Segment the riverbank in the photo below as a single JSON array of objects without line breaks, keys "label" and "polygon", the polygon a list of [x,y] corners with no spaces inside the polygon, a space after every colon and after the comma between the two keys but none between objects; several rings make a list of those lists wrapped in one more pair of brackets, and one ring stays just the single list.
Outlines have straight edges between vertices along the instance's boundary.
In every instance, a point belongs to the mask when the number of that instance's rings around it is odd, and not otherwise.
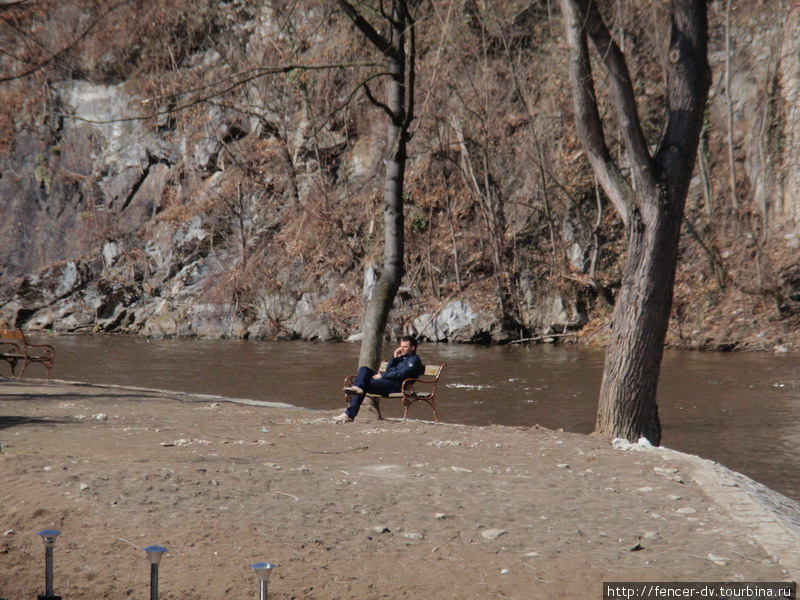
[{"label": "riverbank", "polygon": [[62,532],[55,549],[55,593],[72,600],[148,595],[149,567],[140,547],[155,544],[169,548],[160,568],[161,598],[252,598],[258,587],[249,564],[265,560],[278,564],[270,582],[270,599],[487,598],[555,598],[600,597],[603,581],[782,581],[800,576],[797,504],[711,462],[665,449],[615,449],[602,439],[541,428],[483,427],[376,419],[374,413],[364,410],[355,423],[335,426],[330,418],[337,413],[229,402],[221,398],[129,388],[57,382],[0,380],[0,500],[4,508],[0,596],[12,600],[43,593],[43,551],[36,532],[54,527]]}]

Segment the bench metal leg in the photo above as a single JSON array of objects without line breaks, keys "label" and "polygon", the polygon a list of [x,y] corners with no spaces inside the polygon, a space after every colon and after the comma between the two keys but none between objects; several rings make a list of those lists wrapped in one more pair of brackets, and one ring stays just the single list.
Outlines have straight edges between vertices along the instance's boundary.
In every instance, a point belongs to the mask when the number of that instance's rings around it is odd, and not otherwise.
[{"label": "bench metal leg", "polygon": [[16,375],[16,371],[17,361],[16,359],[10,360],[6,359],[9,364],[11,368],[11,374],[12,378],[17,378]]},{"label": "bench metal leg", "polygon": [[[383,420],[380,408],[380,397],[376,397],[368,395],[367,397],[371,402],[371,406],[375,408],[377,415],[378,420]],[[365,400],[366,402],[366,397]]]},{"label": "bench metal leg", "polygon": [[434,401],[426,399],[417,398],[407,403],[404,402],[404,414],[403,421],[406,422],[408,413],[411,405],[412,404],[417,401],[424,401],[429,404],[433,411],[434,416],[436,424],[440,423],[440,421],[436,409]]},{"label": "bench metal leg", "polygon": [[433,411],[435,419],[436,424],[440,423],[440,421],[436,410],[435,403],[432,399],[429,403]]}]

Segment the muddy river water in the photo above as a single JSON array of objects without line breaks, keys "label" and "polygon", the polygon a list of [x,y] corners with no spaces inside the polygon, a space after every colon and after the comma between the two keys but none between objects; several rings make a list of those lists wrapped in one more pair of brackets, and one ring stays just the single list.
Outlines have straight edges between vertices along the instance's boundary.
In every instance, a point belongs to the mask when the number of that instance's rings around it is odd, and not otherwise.
[{"label": "muddy river water", "polygon": [[[664,359],[658,399],[663,430],[662,445],[715,460],[800,501],[800,354],[750,354],[667,351]],[[358,344],[197,340],[152,340],[130,337],[62,336],[45,338],[56,347],[57,361],[52,375],[56,379],[137,386],[291,404],[305,408],[331,410],[343,407],[342,379],[357,366]],[[447,363],[437,403],[442,421],[467,424],[537,425],[583,433],[592,432],[604,352],[565,346],[520,346],[488,347],[465,345],[423,344],[418,351],[425,363]],[[431,418],[427,405],[414,405],[411,417]],[[385,403],[387,416],[401,416],[400,406]],[[32,365],[29,376],[43,377],[40,365]]]}]

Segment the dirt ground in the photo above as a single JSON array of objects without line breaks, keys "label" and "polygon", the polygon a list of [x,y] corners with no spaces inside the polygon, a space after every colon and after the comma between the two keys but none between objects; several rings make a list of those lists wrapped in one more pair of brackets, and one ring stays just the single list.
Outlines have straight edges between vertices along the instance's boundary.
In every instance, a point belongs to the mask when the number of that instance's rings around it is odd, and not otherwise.
[{"label": "dirt ground", "polygon": [[694,478],[697,462],[670,451],[622,451],[594,437],[536,428],[475,427],[417,421],[377,420],[374,412],[364,410],[354,424],[333,424],[330,417],[342,411],[333,398],[329,412],[238,404],[207,397],[124,388],[0,379],[0,503],[0,597],[10,600],[30,599],[44,592],[44,548],[36,532],[50,528],[62,531],[55,548],[55,593],[66,599],[149,598],[149,564],[141,547],[157,544],[169,548],[160,567],[161,599],[257,599],[259,583],[249,565],[263,560],[277,564],[269,585],[270,599],[477,599],[602,598],[603,581],[784,581],[796,574],[752,536]]}]

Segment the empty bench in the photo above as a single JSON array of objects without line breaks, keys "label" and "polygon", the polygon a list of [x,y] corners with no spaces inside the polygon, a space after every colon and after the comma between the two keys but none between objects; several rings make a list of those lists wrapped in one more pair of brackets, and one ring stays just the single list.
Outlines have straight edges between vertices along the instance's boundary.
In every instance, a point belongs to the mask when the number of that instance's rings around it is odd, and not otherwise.
[{"label": "empty bench", "polygon": [[[437,386],[443,370],[447,364],[426,366],[423,375],[418,378],[409,378],[404,380],[401,385],[401,391],[383,396],[376,394],[366,394],[366,397],[370,398],[378,414],[378,419],[383,419],[380,410],[380,398],[386,398],[401,399],[404,409],[403,421],[406,422],[410,406],[414,403],[420,401],[426,402],[432,409],[436,423],[440,423],[436,408],[435,401]],[[349,375],[344,382],[344,387],[348,387],[354,384],[356,375]],[[379,367],[379,372],[385,372],[388,364],[385,360]],[[345,394],[345,404],[349,405],[350,394]]]},{"label": "empty bench", "polygon": [[[30,344],[20,329],[0,329],[0,360],[4,360],[10,364],[12,376],[18,379],[22,378],[29,363],[40,363],[46,368],[48,381],[50,377],[50,371],[53,366],[55,351],[51,345],[43,344]],[[21,362],[21,368],[17,376],[16,367]]]}]

